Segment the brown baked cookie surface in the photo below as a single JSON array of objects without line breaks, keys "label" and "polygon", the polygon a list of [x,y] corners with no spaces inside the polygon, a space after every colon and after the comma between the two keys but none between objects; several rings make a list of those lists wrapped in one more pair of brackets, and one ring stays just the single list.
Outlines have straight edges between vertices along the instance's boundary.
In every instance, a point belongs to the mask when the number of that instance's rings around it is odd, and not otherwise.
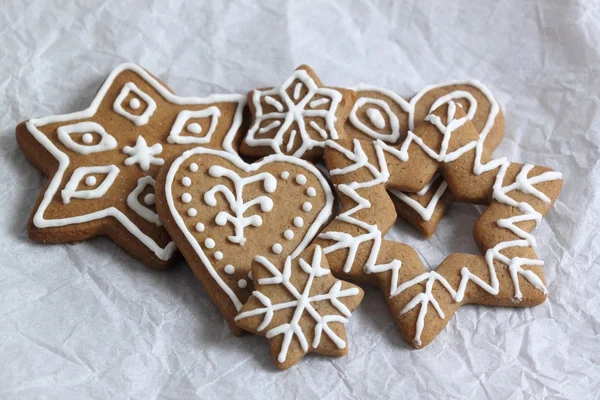
[{"label": "brown baked cookie surface", "polygon": [[[389,145],[399,146],[405,142],[409,131],[414,132],[416,127],[436,108],[452,99],[458,107],[463,109],[478,134],[486,138],[482,145],[490,154],[502,140],[504,133],[504,120],[501,108],[489,89],[475,79],[428,86],[408,100],[389,90],[367,85],[359,85],[356,89],[357,99],[353,106],[344,128],[348,137],[363,140],[379,140]],[[454,200],[446,183],[435,174],[434,180],[428,183],[426,188],[416,193],[404,193],[396,188],[390,191],[400,217],[414,226],[426,238],[433,234],[439,222]]]},{"label": "brown baked cookie surface", "polygon": [[314,71],[306,65],[302,65],[278,87],[252,90],[248,95],[248,104],[253,121],[241,145],[240,151],[242,155],[256,158],[270,154],[286,154],[305,159],[314,160],[322,156],[325,141],[330,139],[335,140],[345,137],[343,128],[355,98],[355,92],[351,90],[324,86]]},{"label": "brown baked cookie surface", "polygon": [[[316,242],[325,250],[332,271],[337,277],[353,281],[375,283],[385,293],[387,302],[402,335],[414,348],[421,348],[431,342],[446,325],[451,315],[463,304],[524,307],[540,304],[546,297],[546,288],[541,268],[542,263],[533,250],[535,239],[530,233],[556,200],[562,187],[562,174],[545,167],[509,162],[506,158],[492,159],[484,144],[487,136],[478,133],[467,113],[450,97],[423,120],[401,145],[399,151],[392,151],[382,142],[367,142],[363,141],[328,143],[325,153],[325,159],[343,206],[341,213],[323,231]],[[404,174],[394,177],[402,168],[389,168],[396,162],[411,163],[412,155],[419,154],[419,149],[427,154],[436,164],[456,201],[489,205],[475,225],[474,238],[483,255],[451,253],[436,270],[429,271],[425,269],[417,254],[410,246],[382,239],[395,221],[396,213],[387,191],[399,187],[404,190],[417,182],[422,182],[424,175]],[[373,146],[378,157],[365,156]]]},{"label": "brown baked cookie surface", "polygon": [[294,365],[309,352],[313,352],[333,356],[347,355],[348,349],[345,326],[353,311],[361,302],[364,294],[361,288],[350,283],[336,279],[330,272],[326,258],[320,246],[311,246],[296,258],[287,257],[284,261],[270,262],[269,257],[257,256],[251,266],[256,288],[235,319],[238,326],[255,334],[266,336],[269,340],[272,357],[278,368],[286,369]]},{"label": "brown baked cookie surface", "polygon": [[134,64],[122,64],[113,70],[98,92],[91,105],[83,111],[34,119],[19,124],[16,131],[18,144],[30,160],[50,178],[36,204],[28,226],[29,236],[34,240],[50,243],[78,242],[96,236],[107,235],[129,253],[151,267],[166,268],[176,248],[163,226],[156,211],[154,194],[155,178],[166,159],[187,149],[198,146],[208,146],[236,152],[246,96],[232,94],[208,96],[204,98],[176,96],[158,80],[142,68]]},{"label": "brown baked cookie surface", "polygon": [[269,256],[270,260],[283,260],[289,256],[296,257],[306,248],[322,227],[330,220],[334,198],[330,186],[317,168],[308,162],[291,156],[271,155],[249,165],[235,154],[204,148],[197,148],[185,152],[172,160],[162,169],[157,181],[157,208],[162,221],[188,263],[236,334],[243,332],[234,322],[235,316],[252,293],[253,283],[251,264],[256,255]]}]

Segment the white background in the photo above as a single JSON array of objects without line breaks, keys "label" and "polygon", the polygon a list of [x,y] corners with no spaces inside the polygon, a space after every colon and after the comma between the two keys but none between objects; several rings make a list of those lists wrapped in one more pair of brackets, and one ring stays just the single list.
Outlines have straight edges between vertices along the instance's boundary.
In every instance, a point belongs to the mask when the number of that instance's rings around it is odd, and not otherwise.
[{"label": "white background", "polygon": [[[249,1],[140,1],[128,4],[119,0],[87,1],[2,0],[0,8],[0,333],[0,398],[203,398],[231,396],[241,398],[379,398],[550,398],[598,398],[600,390],[600,188],[600,14],[598,3],[567,1],[491,1],[287,2],[257,5]],[[27,239],[25,223],[46,178],[27,161],[15,143],[14,128],[19,121],[33,117],[76,111],[87,107],[100,83],[117,63],[134,60],[165,81],[179,95],[202,96],[217,92],[240,92],[280,83],[298,64],[309,63],[327,84],[350,87],[360,82],[383,86],[408,97],[427,84],[474,77],[484,82],[498,98],[506,117],[506,138],[495,154],[518,161],[549,166],[566,174],[562,195],[536,231],[539,255],[544,261],[550,297],[542,306],[521,310],[464,306],[430,347],[414,352],[402,341],[380,292],[371,288],[349,324],[350,355],[340,359],[310,355],[292,369],[281,373],[273,366],[264,337],[234,337],[184,262],[166,273],[149,270],[102,237],[76,245],[41,245]],[[402,222],[387,236],[413,245],[432,268],[453,251],[478,252],[471,238],[472,225],[484,208],[455,204],[433,238],[426,242]]]}]

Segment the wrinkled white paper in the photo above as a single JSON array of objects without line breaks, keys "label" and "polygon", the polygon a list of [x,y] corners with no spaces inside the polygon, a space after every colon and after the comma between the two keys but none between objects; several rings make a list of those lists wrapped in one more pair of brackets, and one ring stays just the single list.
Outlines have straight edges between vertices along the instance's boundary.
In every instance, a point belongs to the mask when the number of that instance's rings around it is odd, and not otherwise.
[{"label": "wrinkled white paper", "polygon": [[[116,1],[3,0],[0,9],[0,153],[0,397],[5,398],[249,398],[378,398],[493,398],[596,397],[600,391],[600,188],[600,12],[596,1],[427,1],[283,2],[154,0],[130,2]],[[474,77],[484,82],[499,100],[506,117],[506,138],[495,154],[508,156],[511,160],[546,165],[563,172],[566,180],[561,196],[535,232],[549,287],[549,300],[537,308],[518,310],[473,306],[460,309],[437,339],[424,350],[412,351],[400,337],[379,290],[367,288],[366,297],[348,325],[350,354],[342,359],[311,355],[289,371],[277,372],[270,358],[267,341],[259,336],[235,338],[184,262],[169,272],[152,272],[104,237],[76,245],[41,245],[27,239],[26,222],[46,178],[25,158],[15,143],[14,125],[27,118],[80,110],[88,106],[97,88],[114,66],[124,61],[136,61],[161,78],[178,94],[200,96],[218,92],[245,92],[281,82],[298,64],[309,63],[327,84],[347,87],[363,82],[388,88],[408,97],[427,84]],[[423,240],[406,223],[398,222],[387,237],[413,245],[432,269],[452,252],[478,252],[471,237],[472,226],[484,208],[455,204],[430,240]]]}]

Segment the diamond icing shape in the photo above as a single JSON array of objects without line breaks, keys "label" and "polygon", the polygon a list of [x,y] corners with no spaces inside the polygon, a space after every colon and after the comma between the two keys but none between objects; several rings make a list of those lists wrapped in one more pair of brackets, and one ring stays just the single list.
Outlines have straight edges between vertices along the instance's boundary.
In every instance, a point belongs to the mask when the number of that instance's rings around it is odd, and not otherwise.
[{"label": "diamond icing shape", "polygon": [[[114,165],[108,165],[104,166],[85,166],[75,169],[70,179],[61,192],[62,199],[64,204],[68,204],[71,198],[88,199],[93,199],[102,197],[112,185],[120,171],[118,167]],[[104,174],[105,178],[99,186],[93,189],[85,189],[77,190],[77,187],[86,179],[83,179],[91,174]]]},{"label": "diamond icing shape", "polygon": [[[113,150],[118,146],[116,139],[111,135],[107,133],[105,129],[99,124],[94,122],[81,122],[78,123],[62,126],[57,129],[58,138],[62,144],[70,150],[80,154],[86,155],[92,153]],[[75,142],[72,138],[71,134],[82,134],[82,140],[83,144]],[[92,133],[98,134],[101,138],[99,143],[92,145],[93,137]]]},{"label": "diamond icing shape", "polygon": [[[217,107],[212,106],[205,109],[196,111],[184,110],[179,113],[172,127],[167,139],[170,144],[205,144],[209,143],[212,136],[215,131],[221,112]],[[187,125],[190,119],[199,119],[202,118],[209,118],[211,119],[208,131],[202,137],[197,134],[181,136],[182,132]]]},{"label": "diamond icing shape", "polygon": [[140,203],[139,198],[140,194],[144,191],[147,186],[151,186],[154,192],[155,184],[155,180],[150,176],[146,176],[139,178],[136,188],[128,195],[127,200],[127,204],[131,210],[132,210],[141,217],[148,222],[156,224],[158,227],[162,226],[162,222],[161,222],[157,213]]},{"label": "diamond icing shape", "polygon": [[[147,124],[157,107],[156,102],[147,94],[140,89],[132,82],[128,82],[123,87],[120,93],[113,104],[113,108],[116,113],[121,115],[132,121],[137,126],[142,126]],[[131,91],[134,93],[146,103],[147,107],[141,115],[135,115],[127,111],[123,107],[123,103]]]}]

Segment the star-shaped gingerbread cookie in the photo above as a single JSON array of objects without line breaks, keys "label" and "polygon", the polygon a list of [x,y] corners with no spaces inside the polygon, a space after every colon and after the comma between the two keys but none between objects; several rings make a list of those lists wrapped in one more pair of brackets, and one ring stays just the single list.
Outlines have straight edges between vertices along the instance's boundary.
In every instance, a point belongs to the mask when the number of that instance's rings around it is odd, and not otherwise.
[{"label": "star-shaped gingerbread cookie", "polygon": [[344,126],[356,97],[353,90],[325,86],[310,67],[302,65],[278,87],[252,90],[248,95],[248,102],[253,121],[242,143],[240,151],[243,156],[258,157],[270,154],[284,154],[306,159],[315,159],[322,156],[325,141],[329,139],[336,140],[344,137]]},{"label": "star-shaped gingerbread cookie", "polygon": [[28,158],[50,178],[36,204],[28,225],[29,236],[34,240],[51,243],[75,242],[102,235],[108,236],[129,253],[153,268],[166,267],[176,248],[157,215],[154,203],[154,179],[165,160],[192,147],[205,146],[235,152],[242,125],[245,96],[235,94],[213,95],[203,98],[177,96],[149,73],[138,65],[127,63],[116,67],[103,84],[89,107],[83,111],[34,119],[19,124],[17,128],[17,142]]},{"label": "star-shaped gingerbread cookie", "polygon": [[272,356],[278,368],[286,369],[297,363],[307,352],[315,352],[327,355],[340,356],[348,353],[345,326],[352,312],[361,302],[364,294],[358,286],[336,279],[330,272],[326,258],[320,246],[312,246],[295,259],[288,257],[285,261],[282,269],[263,256],[256,256],[252,269],[255,285],[255,290],[236,318],[236,323],[242,328],[256,334],[265,336],[269,339]]}]

